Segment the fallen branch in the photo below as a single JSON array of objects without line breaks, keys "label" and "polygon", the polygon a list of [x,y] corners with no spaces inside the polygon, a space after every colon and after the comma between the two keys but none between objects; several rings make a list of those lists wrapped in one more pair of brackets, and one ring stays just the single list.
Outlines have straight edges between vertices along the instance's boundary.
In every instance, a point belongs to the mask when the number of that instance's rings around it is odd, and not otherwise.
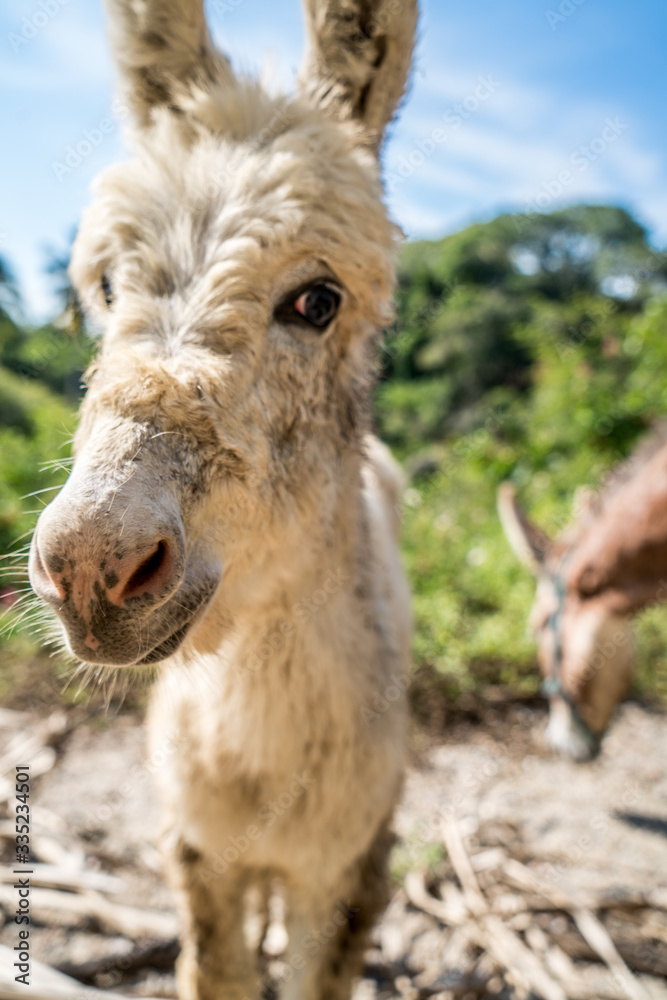
[{"label": "fallen branch", "polygon": [[[112,903],[96,893],[90,892],[81,894],[34,887],[31,891],[31,912],[36,919],[48,924],[50,913],[94,920],[104,928],[114,933],[121,933],[130,937],[150,937],[160,939],[170,939],[178,935],[178,921],[174,914],[141,910]],[[0,905],[15,909],[16,899],[15,889],[0,885]]]},{"label": "fallen branch", "polygon": [[464,898],[476,920],[478,944],[486,949],[500,967],[506,969],[511,978],[523,988],[535,991],[546,1000],[569,1000],[561,986],[549,973],[538,956],[526,945],[516,933],[504,924],[497,916],[489,911],[488,903],[481,891],[455,821],[445,819],[442,824],[442,833],[451,862],[464,890]]},{"label": "fallen branch", "polygon": [[86,984],[93,984],[98,975],[115,971],[126,973],[148,968],[169,971],[173,970],[180,948],[178,938],[158,942],[152,941],[134,948],[128,953],[117,952],[79,963],[63,962],[58,965],[58,970]]},{"label": "fallen branch", "polygon": [[407,873],[405,880],[405,891],[410,902],[417,908],[435,917],[445,925],[461,926],[469,922],[470,916],[468,909],[461,894],[457,893],[459,897],[458,906],[456,901],[450,902],[437,899],[427,889],[423,872],[414,870]]},{"label": "fallen branch", "polygon": [[503,866],[503,870],[511,880],[552,900],[559,908],[570,912],[583,938],[607,966],[617,982],[625,991],[625,995],[632,1000],[650,1000],[649,994],[628,967],[618,951],[605,927],[592,910],[558,888],[540,880],[528,867],[510,858]]},{"label": "fallen branch", "polygon": [[28,764],[32,766],[35,759],[45,747],[51,748],[59,742],[66,733],[70,724],[66,713],[58,709],[42,722],[35,724],[33,730],[27,737],[24,732],[18,733],[9,743],[0,759],[0,775],[7,776],[10,772],[13,777],[14,770],[17,765]]},{"label": "fallen branch", "polygon": [[592,949],[598,953],[601,959],[605,962],[616,981],[625,991],[627,996],[633,1000],[651,1000],[650,996],[644,987],[631,971],[619,953],[608,932],[601,922],[591,911],[584,908],[574,908],[571,913],[580,932]]},{"label": "fallen branch", "polygon": [[128,1000],[118,994],[83,986],[74,979],[34,959],[31,960],[31,981],[28,988],[14,980],[16,972],[14,966],[15,954],[10,948],[0,945],[0,1000],[16,1000],[16,998],[29,996],[31,1000]]},{"label": "fallen branch", "polygon": [[[117,893],[123,890],[124,884],[121,879],[104,873],[84,870],[75,870],[47,864],[33,863],[29,866],[31,872],[30,879],[31,887],[36,886],[82,892],[90,890],[107,893]],[[0,883],[13,884],[16,880],[16,875],[12,867],[6,866],[0,866]]]},{"label": "fallen branch", "polygon": [[[587,892],[577,897],[577,902],[589,909],[598,910],[617,908],[636,909],[649,908],[667,910],[667,890],[657,889],[645,891],[636,889],[614,887],[597,893]],[[526,865],[512,858],[508,858],[497,868],[504,881],[524,892],[541,895],[547,904],[544,908],[551,907],[569,911],[573,903],[572,896],[543,879],[534,871]]]},{"label": "fallen branch", "polygon": [[28,712],[9,709],[4,707],[0,707],[0,730],[23,730],[31,722],[31,716]]}]

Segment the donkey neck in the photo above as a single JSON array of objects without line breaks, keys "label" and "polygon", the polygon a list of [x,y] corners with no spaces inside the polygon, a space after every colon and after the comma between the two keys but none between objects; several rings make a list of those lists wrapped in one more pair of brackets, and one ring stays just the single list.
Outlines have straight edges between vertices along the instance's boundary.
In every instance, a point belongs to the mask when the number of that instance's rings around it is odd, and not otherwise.
[{"label": "donkey neck", "polygon": [[[337,732],[342,742],[355,740],[360,716],[351,706],[371,703],[374,692],[390,683],[377,678],[377,647],[383,640],[375,608],[374,566],[370,541],[371,519],[361,481],[362,458],[359,454],[348,461],[336,485],[335,503],[322,528],[308,522],[307,530],[286,532],[280,545],[268,547],[257,563],[231,569],[188,648],[174,660],[160,687],[169,700],[172,685],[189,704],[199,706],[217,703],[226,720],[223,755],[231,755],[247,769],[260,774],[281,759],[287,768],[293,768],[306,743],[315,746]],[[258,719],[255,738],[249,742],[246,729],[239,723],[249,715]],[[290,754],[284,749],[286,731],[298,733],[290,742]],[[392,657],[387,657],[386,671],[401,672]],[[317,703],[319,715],[312,710]]]},{"label": "donkey neck", "polygon": [[[272,632],[276,627],[290,633],[290,625],[301,626],[328,604],[327,615],[331,614],[331,597],[344,591],[352,597],[362,588],[369,571],[368,512],[363,498],[361,471],[363,458],[360,452],[349,451],[341,462],[336,480],[327,482],[327,505],[313,497],[301,515],[279,530],[267,529],[265,537],[258,537],[237,556],[233,555],[224,571],[221,586],[211,608],[212,625],[218,624],[219,641],[231,629],[236,632],[249,629],[260,639],[265,631]],[[209,650],[212,637],[210,633],[205,645]],[[347,601],[337,601],[337,605],[348,605]]]}]

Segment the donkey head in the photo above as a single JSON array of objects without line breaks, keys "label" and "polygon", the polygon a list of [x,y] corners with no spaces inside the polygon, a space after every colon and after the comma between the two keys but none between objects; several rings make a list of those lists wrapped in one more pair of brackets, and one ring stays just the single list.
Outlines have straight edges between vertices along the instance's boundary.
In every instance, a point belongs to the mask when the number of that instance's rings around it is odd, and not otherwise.
[{"label": "donkey head", "polygon": [[[270,96],[257,83],[235,76],[228,60],[211,46],[201,0],[108,0],[112,44],[125,100],[132,112],[134,159],[106,170],[97,181],[93,203],[84,214],[73,253],[71,275],[85,307],[104,332],[75,438],[75,463],[69,481],[39,519],[31,550],[30,571],[33,588],[60,616],[71,652],[87,662],[118,665],[154,663],[173,653],[204,615],[222,629],[230,612],[210,602],[222,578],[236,580],[235,600],[262,599],[269,564],[288,577],[340,532],[340,498],[357,492],[377,343],[391,312],[396,231],[383,205],[377,150],[406,83],[416,26],[416,0],[305,0],[308,46],[297,93],[290,98]],[[317,536],[303,545],[304,524]]]},{"label": "donkey head", "polygon": [[587,760],[597,752],[600,739],[614,710],[626,692],[630,681],[633,662],[633,643],[627,617],[628,607],[620,592],[604,586],[601,579],[591,586],[597,560],[597,543],[590,515],[585,513],[575,529],[569,529],[554,542],[529,521],[518,505],[512,485],[507,482],[500,487],[498,499],[499,514],[506,535],[517,557],[533,571],[538,580],[536,595],[528,625],[537,636],[539,665],[544,678],[543,690],[550,700],[550,720],[547,735],[553,748],[578,760]]}]

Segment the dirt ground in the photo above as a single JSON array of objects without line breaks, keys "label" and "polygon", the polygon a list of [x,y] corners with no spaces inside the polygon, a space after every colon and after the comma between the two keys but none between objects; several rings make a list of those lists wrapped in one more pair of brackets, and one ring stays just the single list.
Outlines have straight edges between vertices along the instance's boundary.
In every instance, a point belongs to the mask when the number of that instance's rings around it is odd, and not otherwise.
[{"label": "dirt ground", "polygon": [[[550,755],[542,745],[546,711],[515,704],[487,712],[483,726],[459,722],[437,740],[418,733],[395,826],[399,839],[393,859],[394,897],[368,951],[365,977],[356,990],[358,1000],[395,996],[416,1000],[436,995],[443,997],[667,997],[667,729],[664,716],[630,702],[621,708],[597,761],[581,766]],[[143,726],[136,714],[86,719],[55,712],[48,720],[0,710],[3,770],[13,781],[13,766],[33,754],[35,779],[31,790],[33,860],[56,867],[43,870],[44,883],[32,882],[32,957],[97,987],[131,995],[174,997],[175,917],[156,844],[161,814],[150,776],[161,761],[145,759]],[[267,975],[279,984],[287,973],[280,957],[285,941],[277,914],[265,941]],[[0,944],[16,945],[15,892],[5,868],[0,899],[4,920]],[[13,865],[14,817],[6,800],[1,825],[4,865]],[[42,734],[27,747],[25,732]]]}]

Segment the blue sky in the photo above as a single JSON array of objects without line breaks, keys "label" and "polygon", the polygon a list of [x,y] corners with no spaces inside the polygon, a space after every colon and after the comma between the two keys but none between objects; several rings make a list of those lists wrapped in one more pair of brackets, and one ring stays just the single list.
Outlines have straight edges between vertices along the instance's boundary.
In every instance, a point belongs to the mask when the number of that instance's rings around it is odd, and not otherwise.
[{"label": "blue sky", "polygon": [[[423,0],[415,71],[409,97],[384,153],[390,210],[410,238],[437,237],[503,210],[554,209],[582,200],[618,203],[630,208],[648,228],[657,247],[667,246],[667,134],[664,111],[667,32],[667,5],[657,0],[557,0]],[[54,311],[50,281],[43,271],[47,247],[62,249],[89,196],[89,185],[99,169],[123,155],[121,122],[111,120],[114,74],[105,43],[102,0],[12,0],[0,9],[0,133],[3,137],[1,163],[0,250],[18,276],[27,314],[37,321]],[[239,68],[264,72],[275,84],[290,87],[299,63],[303,37],[298,0],[206,0],[213,35]],[[100,140],[68,173],[62,170],[68,148],[83,141],[87,132]]]}]

